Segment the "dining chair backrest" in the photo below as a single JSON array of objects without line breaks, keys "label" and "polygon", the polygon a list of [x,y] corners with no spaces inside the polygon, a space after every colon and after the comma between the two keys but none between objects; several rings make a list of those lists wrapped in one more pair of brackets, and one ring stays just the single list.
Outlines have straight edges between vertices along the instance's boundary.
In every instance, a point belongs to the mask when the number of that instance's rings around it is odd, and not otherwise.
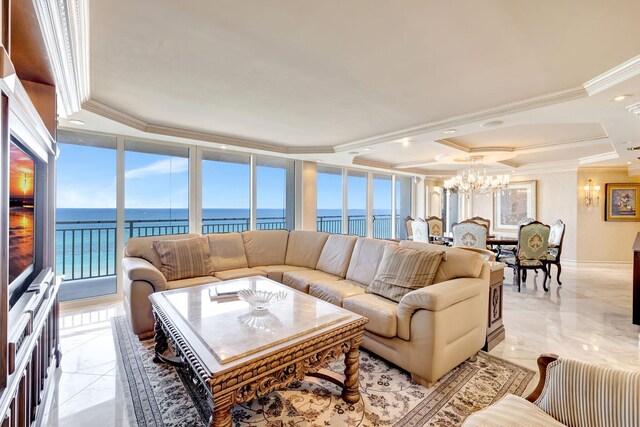
[{"label": "dining chair backrest", "polygon": [[413,218],[409,216],[406,216],[404,220],[407,238],[407,240],[412,240],[413,238],[413,230],[412,228]]},{"label": "dining chair backrest", "polygon": [[453,225],[452,229],[453,233],[453,246],[459,246],[486,249],[487,241],[487,231],[486,226],[483,225],[471,220],[467,220]]},{"label": "dining chair backrest", "polygon": [[426,219],[429,227],[430,236],[434,237],[443,237],[443,222],[442,218],[435,216],[431,216]]},{"label": "dining chair backrest", "polygon": [[523,225],[529,224],[535,221],[535,219],[530,217],[527,217],[527,218],[520,220],[517,224],[518,226]]},{"label": "dining chair backrest", "polygon": [[412,221],[413,241],[416,242],[422,242],[429,243],[429,227],[428,223],[420,219]]},{"label": "dining chair backrest", "polygon": [[547,260],[547,254],[550,231],[550,227],[537,221],[527,224],[519,226],[517,256],[521,260]]},{"label": "dining chair backrest", "polygon": [[553,255],[557,256],[558,258],[561,252],[564,237],[565,229],[565,224],[559,219],[551,225],[549,238],[548,242],[550,247],[548,251],[553,251]]},{"label": "dining chair backrest", "polygon": [[472,221],[485,226],[487,231],[487,235],[488,235],[491,227],[491,222],[489,219],[478,216],[474,216],[474,217],[468,219],[468,221]]}]

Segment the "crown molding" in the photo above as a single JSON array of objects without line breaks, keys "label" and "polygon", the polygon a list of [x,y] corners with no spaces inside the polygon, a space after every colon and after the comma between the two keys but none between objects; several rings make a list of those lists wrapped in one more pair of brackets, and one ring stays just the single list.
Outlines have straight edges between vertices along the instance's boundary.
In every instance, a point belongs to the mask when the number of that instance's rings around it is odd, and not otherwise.
[{"label": "crown molding", "polygon": [[426,175],[426,171],[418,169],[404,169],[401,171],[396,170],[392,164],[370,160],[363,159],[358,157],[353,157],[352,164],[359,166],[384,170],[395,173],[401,173],[411,175],[418,175],[422,176]]},{"label": "crown molding", "polygon": [[63,114],[70,115],[80,110],[82,102],[89,98],[89,86],[88,21],[86,0],[76,0],[72,2],[64,0],[43,0],[34,2],[37,18],[43,34],[45,45],[49,55],[59,100],[62,105],[58,105]]},{"label": "crown molding", "polygon": [[468,153],[472,150],[460,144],[454,142],[448,139],[441,139],[433,141],[437,143],[462,152]]},{"label": "crown molding", "polygon": [[579,165],[597,163],[603,161],[615,159],[619,158],[619,154],[614,150],[614,151],[609,152],[591,156],[584,157],[579,159]]},{"label": "crown molding", "polygon": [[623,63],[590,80],[583,85],[589,96],[591,96],[631,78],[640,75],[640,55],[639,55]]},{"label": "crown molding", "polygon": [[136,117],[94,100],[89,100],[82,105],[82,108],[88,111],[146,133],[162,135],[173,137],[209,142],[255,150],[265,151],[280,154],[300,155],[301,154],[330,154],[335,152],[332,147],[287,147],[263,142],[244,139],[223,135],[150,123],[148,123]]},{"label": "crown molding", "polygon": [[634,114],[638,117],[640,118],[640,102],[633,104],[626,107],[626,108],[630,113]]},{"label": "crown molding", "polygon": [[588,96],[588,94],[584,87],[580,87],[571,89],[525,100],[479,111],[480,112],[457,116],[439,121],[431,122],[416,126],[363,139],[335,146],[336,152],[352,150],[371,145],[429,132],[443,130],[471,123],[483,121],[511,114],[564,102]]},{"label": "crown molding", "polygon": [[629,177],[633,177],[640,176],[640,166],[629,166],[627,169],[628,175]]},{"label": "crown molding", "polygon": [[580,166],[578,169],[578,172],[583,173],[593,173],[614,172],[628,172],[628,166],[592,166],[584,167]]}]

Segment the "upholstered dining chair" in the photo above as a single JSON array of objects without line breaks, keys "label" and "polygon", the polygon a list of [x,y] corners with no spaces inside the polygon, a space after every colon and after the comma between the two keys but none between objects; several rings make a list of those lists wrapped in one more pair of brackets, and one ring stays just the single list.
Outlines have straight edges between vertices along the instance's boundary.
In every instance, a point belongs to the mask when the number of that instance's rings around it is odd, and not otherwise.
[{"label": "upholstered dining chair", "polygon": [[419,218],[413,221],[412,224],[413,241],[417,242],[421,242],[428,243],[429,241],[429,227],[428,223],[423,220]]},{"label": "upholstered dining chair", "polygon": [[489,219],[478,216],[474,216],[474,217],[468,219],[468,221],[472,221],[485,226],[486,227],[487,235],[489,234],[491,227],[491,222]]},{"label": "upholstered dining chair", "polygon": [[[498,260],[502,260],[504,258],[511,256],[515,256],[515,251],[516,253],[517,247],[515,246],[501,246],[498,250],[498,254],[497,256]],[[518,221],[517,226],[525,225],[535,221],[535,218],[528,217]]]},{"label": "upholstered dining chair", "polygon": [[565,230],[565,224],[559,219],[551,225],[549,240],[549,244],[547,258],[547,262],[549,270],[549,281],[551,281],[551,264],[556,265],[557,271],[557,275],[556,280],[558,285],[562,285],[560,280],[561,268],[561,258],[562,248]]},{"label": "upholstered dining chair", "polygon": [[414,220],[411,216],[408,216],[404,218],[405,229],[406,229],[407,240],[413,240],[413,231],[412,224]]},{"label": "upholstered dining chair", "polygon": [[442,218],[435,216],[431,216],[425,219],[429,226],[429,231],[430,235],[429,235],[431,243],[436,244],[445,244],[444,240],[437,239],[437,237],[442,237],[444,232],[444,223]]},{"label": "upholstered dining chair", "polygon": [[548,243],[550,232],[550,227],[537,221],[528,224],[519,226],[518,237],[518,244],[515,255],[501,260],[514,270],[514,276],[518,285],[518,293],[521,289],[521,282],[526,280],[526,270],[531,269],[542,269],[544,273],[543,288],[547,293],[547,279],[548,275],[547,268]]},{"label": "upholstered dining chair", "polygon": [[453,225],[452,229],[453,233],[453,245],[456,246],[486,249],[487,234],[486,227],[483,225],[471,220],[466,220]]}]

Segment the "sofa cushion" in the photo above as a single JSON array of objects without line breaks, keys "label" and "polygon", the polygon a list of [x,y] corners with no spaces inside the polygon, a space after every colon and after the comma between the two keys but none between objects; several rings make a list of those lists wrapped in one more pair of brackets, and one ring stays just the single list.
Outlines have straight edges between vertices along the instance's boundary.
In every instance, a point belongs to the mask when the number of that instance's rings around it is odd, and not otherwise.
[{"label": "sofa cushion", "polygon": [[283,281],[283,274],[289,271],[293,271],[310,270],[305,267],[282,265],[270,265],[268,266],[259,266],[253,267],[266,273],[266,277],[277,282],[282,283]]},{"label": "sofa cushion", "polygon": [[137,257],[142,258],[148,261],[158,269],[161,270],[162,264],[157,252],[153,247],[153,242],[163,240],[173,240],[188,239],[198,237],[200,236],[196,234],[180,234],[176,235],[151,236],[139,237],[133,237],[128,239],[124,252],[124,256]]},{"label": "sofa cushion", "polygon": [[201,277],[194,277],[190,278],[171,281],[167,282],[167,289],[176,289],[207,284],[220,282],[221,280],[212,276],[203,276]]},{"label": "sofa cushion", "polygon": [[328,233],[302,230],[292,230],[289,235],[285,264],[295,266],[305,267],[315,269],[321,253],[329,235]]},{"label": "sofa cushion", "polygon": [[336,276],[316,270],[301,270],[297,271],[291,271],[283,273],[283,281],[282,283],[294,289],[307,293],[311,284],[318,281],[325,281],[340,280],[340,278]]},{"label": "sofa cushion", "polygon": [[346,275],[346,279],[351,281],[360,283],[368,286],[373,279],[383,255],[385,247],[389,245],[395,245],[395,243],[378,239],[367,238],[359,237],[356,242],[349,265]]},{"label": "sofa cushion", "polygon": [[341,307],[344,299],[356,295],[365,294],[365,289],[366,287],[360,284],[346,280],[340,280],[336,281],[320,281],[312,283],[309,288],[309,294],[313,296]]},{"label": "sofa cushion", "polygon": [[541,427],[560,427],[565,425],[557,421],[535,405],[521,397],[510,394],[507,394],[497,402],[481,410],[470,415],[463,423],[463,427],[499,427],[512,426]]},{"label": "sofa cushion", "polygon": [[242,237],[240,233],[223,233],[219,234],[211,234],[207,235],[208,239],[212,268],[214,272],[248,267],[243,241]]},{"label": "sofa cushion", "polygon": [[417,242],[401,241],[400,246],[412,249],[434,251],[444,251],[446,255],[439,267],[435,277],[433,283],[438,283],[452,279],[470,277],[475,278],[479,277],[484,263],[481,255],[473,252],[456,248]]},{"label": "sofa cushion", "polygon": [[316,269],[341,277],[345,277],[356,241],[358,236],[332,234],[327,239],[317,263]]},{"label": "sofa cushion", "polygon": [[162,240],[153,242],[153,246],[157,252],[161,262],[161,271],[168,281],[210,275],[212,274],[211,264],[209,252],[208,239],[204,237],[194,237],[196,238],[177,240]]},{"label": "sofa cushion", "polygon": [[374,294],[360,294],[343,299],[343,308],[364,316],[368,318],[369,322],[365,326],[366,330],[381,336],[389,338],[397,336],[397,310],[398,304],[392,301]]},{"label": "sofa cushion", "polygon": [[403,296],[412,291],[432,284],[438,267],[444,256],[444,252],[416,250],[399,247],[389,246],[385,249],[382,261],[374,279],[368,287],[367,292],[376,294],[397,302],[401,300]]},{"label": "sofa cushion", "polygon": [[272,265],[285,264],[285,258],[287,250],[287,244],[289,232],[286,230],[255,230],[253,231],[246,231],[242,233],[242,238],[247,259],[248,267],[253,267],[261,265]]},{"label": "sofa cushion", "polygon": [[216,272],[215,277],[221,280],[230,280],[248,277],[257,276],[262,276],[266,277],[266,273],[258,269],[254,268],[239,268]]}]

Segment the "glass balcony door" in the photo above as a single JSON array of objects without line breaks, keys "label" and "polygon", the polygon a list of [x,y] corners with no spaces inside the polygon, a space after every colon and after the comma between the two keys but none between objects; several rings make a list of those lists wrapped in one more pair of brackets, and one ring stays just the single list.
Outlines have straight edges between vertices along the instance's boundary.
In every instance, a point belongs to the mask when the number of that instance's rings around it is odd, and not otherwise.
[{"label": "glass balcony door", "polygon": [[251,181],[251,166],[250,155],[241,155],[221,152],[205,151],[202,156],[202,234],[213,233],[240,232],[251,229],[251,211],[250,207]]},{"label": "glass balcony door", "polygon": [[389,175],[384,175],[374,174],[373,181],[373,238],[388,239],[392,238],[392,177]]},{"label": "glass balcony door", "polygon": [[256,221],[255,228],[259,230],[264,229],[293,229],[295,224],[294,211],[295,187],[294,160],[265,157],[256,157]]},{"label": "glass balcony door", "polygon": [[189,232],[189,148],[179,146],[167,146],[135,141],[125,141],[125,226],[124,235],[125,241],[131,237],[174,234],[184,234]]},{"label": "glass balcony door", "polygon": [[343,232],[343,218],[342,214],[343,208],[343,176],[341,168],[322,166],[318,166],[317,171],[317,230],[326,232],[339,234]]},{"label": "glass balcony door", "polygon": [[103,296],[117,293],[116,272],[117,259],[116,240],[116,137],[58,131],[58,147],[60,151],[57,163],[56,220],[56,273],[65,276],[59,295],[62,301]]}]

